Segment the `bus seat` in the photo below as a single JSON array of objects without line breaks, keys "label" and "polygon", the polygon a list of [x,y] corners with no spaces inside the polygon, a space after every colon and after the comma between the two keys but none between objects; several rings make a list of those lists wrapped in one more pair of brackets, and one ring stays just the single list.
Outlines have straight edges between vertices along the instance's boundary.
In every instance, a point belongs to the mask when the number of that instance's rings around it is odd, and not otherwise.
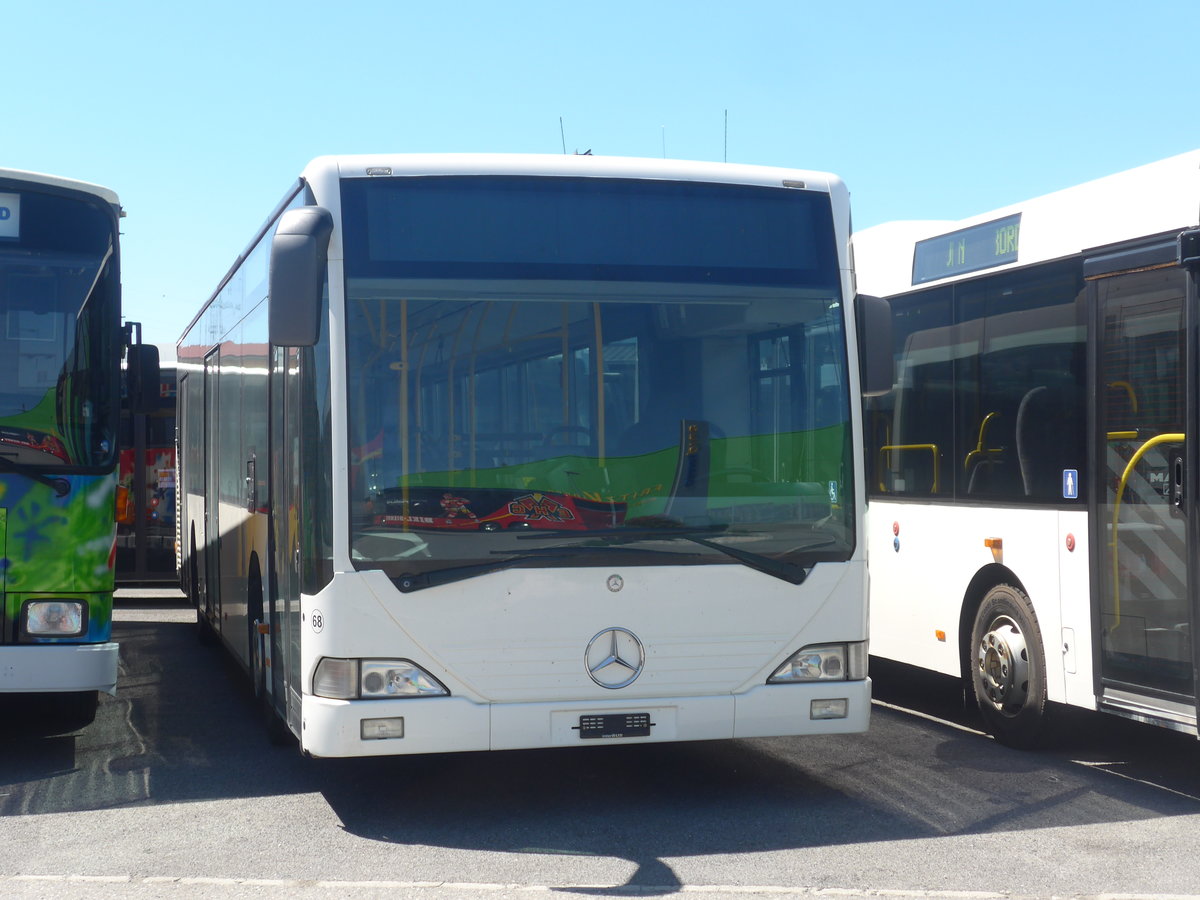
[{"label": "bus seat", "polygon": [[1066,390],[1040,385],[1025,393],[1018,408],[1016,424],[1016,444],[1019,467],[1025,496],[1056,500],[1062,496],[1063,473],[1065,469],[1083,470],[1083,458],[1077,417]]}]

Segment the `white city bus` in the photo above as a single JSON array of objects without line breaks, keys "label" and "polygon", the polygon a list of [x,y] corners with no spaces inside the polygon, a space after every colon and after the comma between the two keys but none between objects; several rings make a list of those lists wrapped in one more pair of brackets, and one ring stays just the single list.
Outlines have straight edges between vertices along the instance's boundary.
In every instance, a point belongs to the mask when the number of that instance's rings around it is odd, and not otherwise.
[{"label": "white city bus", "polygon": [[1196,312],[1200,152],[1192,152],[954,223],[887,223],[854,235],[859,287],[886,296],[892,307],[896,381],[893,391],[869,400],[866,412],[872,605],[871,654],[969,680],[989,731],[1015,747],[1038,744],[1052,703],[1097,709],[1191,733],[1197,729],[1197,528],[1200,524],[1200,472],[1194,435],[1200,401]]},{"label": "white city bus", "polygon": [[869,718],[859,383],[846,189],[833,175],[758,167],[579,156],[403,155],[320,158],[309,165],[178,342],[181,583],[196,605],[201,634],[217,634],[251,674],[274,733],[316,756],[351,756],[863,731]]}]

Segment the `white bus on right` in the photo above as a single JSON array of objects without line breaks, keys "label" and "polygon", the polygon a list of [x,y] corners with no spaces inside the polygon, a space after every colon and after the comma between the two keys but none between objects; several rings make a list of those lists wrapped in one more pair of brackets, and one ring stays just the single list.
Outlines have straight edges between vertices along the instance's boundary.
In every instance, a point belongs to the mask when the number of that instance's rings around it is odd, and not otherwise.
[{"label": "white bus on right", "polygon": [[895,366],[894,389],[865,401],[872,655],[963,678],[970,683],[989,732],[1008,746],[1037,747],[1056,704],[1096,709],[1196,735],[1200,548],[1200,442],[1188,439],[1200,426],[1200,326],[1197,313],[1197,279],[1200,275],[1200,150],[953,223],[896,221],[854,235],[858,290],[891,301]]}]

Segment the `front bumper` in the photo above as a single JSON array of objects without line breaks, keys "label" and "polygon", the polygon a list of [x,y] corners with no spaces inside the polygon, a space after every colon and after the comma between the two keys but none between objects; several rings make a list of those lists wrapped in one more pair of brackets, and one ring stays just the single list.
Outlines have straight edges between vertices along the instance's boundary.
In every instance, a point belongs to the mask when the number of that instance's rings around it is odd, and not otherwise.
[{"label": "front bumper", "polygon": [[[446,752],[523,749],[627,743],[652,743],[778,736],[856,733],[868,730],[871,701],[871,681],[822,682],[810,684],[762,685],[742,695],[566,702],[482,704],[459,697],[356,701],[332,700],[305,694],[302,701],[301,748],[310,754],[323,757],[370,756]],[[647,736],[583,739],[579,733],[580,717],[607,714],[636,715],[646,713],[653,724]],[[403,718],[403,737],[383,740],[362,739],[362,719]],[[834,719],[814,719],[809,715],[814,701],[845,699],[846,717]]]},{"label": "front bumper", "polygon": [[118,643],[109,642],[98,644],[43,644],[0,647],[0,693],[67,692],[79,692],[95,690],[115,695],[118,666]]}]

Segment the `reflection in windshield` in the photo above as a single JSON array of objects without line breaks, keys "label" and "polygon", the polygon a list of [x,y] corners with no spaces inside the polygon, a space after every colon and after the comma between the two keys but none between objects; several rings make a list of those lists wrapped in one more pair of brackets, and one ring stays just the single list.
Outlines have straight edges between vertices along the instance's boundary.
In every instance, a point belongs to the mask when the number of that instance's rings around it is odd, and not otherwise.
[{"label": "reflection in windshield", "polygon": [[[839,274],[828,195],[800,190],[703,183],[582,178],[449,177],[348,179],[343,182],[352,558],[356,567],[380,567],[396,578],[433,579],[515,565],[589,564],[589,557],[638,565],[784,561],[788,577],[820,558],[847,558],[853,543],[848,389]],[[613,532],[675,532],[664,540],[571,541],[561,551],[520,539],[536,532],[576,538]],[[698,529],[712,531],[698,540],[678,539]]]},{"label": "reflection in windshield", "polygon": [[24,189],[20,194],[19,219],[8,239],[0,241],[0,457],[9,471],[30,472],[63,467],[104,467],[112,464],[115,452],[117,386],[110,381],[119,349],[111,337],[117,330],[117,278],[113,261],[114,229],[112,216],[102,205]]},{"label": "reflection in windshield", "polygon": [[[379,297],[378,285],[360,287],[377,295],[357,298],[351,281],[349,339],[355,560],[394,563],[403,549],[408,572],[422,560],[483,560],[499,552],[525,556],[532,548],[513,543],[528,532],[662,534],[683,529],[711,529],[711,541],[726,548],[780,556],[816,546],[845,555],[852,541],[845,494],[848,402],[838,309],[827,300],[790,298],[704,300],[696,303],[613,302]],[[380,543],[387,533],[419,536],[420,547]],[[723,554],[678,545],[677,553],[713,561]]]}]

